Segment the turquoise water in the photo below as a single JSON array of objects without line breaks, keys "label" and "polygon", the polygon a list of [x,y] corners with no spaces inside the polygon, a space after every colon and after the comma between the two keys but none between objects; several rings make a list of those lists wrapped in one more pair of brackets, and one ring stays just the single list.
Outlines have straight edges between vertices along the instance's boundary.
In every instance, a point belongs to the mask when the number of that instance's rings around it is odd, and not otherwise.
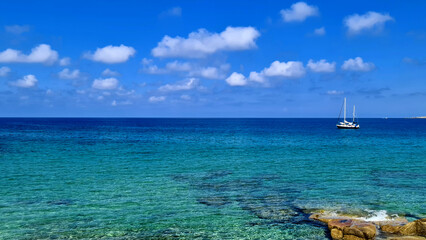
[{"label": "turquoise water", "polygon": [[426,121],[418,119],[361,119],[359,130],[339,130],[335,128],[336,119],[22,119],[2,118],[0,124],[0,239],[264,239],[328,239],[327,230],[322,226],[307,220],[308,213],[319,209],[356,214],[368,218],[383,214],[405,216],[410,220],[426,217]]}]

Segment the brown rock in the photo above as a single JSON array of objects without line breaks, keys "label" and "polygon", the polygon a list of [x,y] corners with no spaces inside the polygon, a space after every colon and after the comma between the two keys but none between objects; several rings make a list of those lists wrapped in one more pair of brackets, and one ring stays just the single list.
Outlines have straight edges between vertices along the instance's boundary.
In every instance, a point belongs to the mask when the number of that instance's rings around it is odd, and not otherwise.
[{"label": "brown rock", "polygon": [[[356,240],[370,239],[374,239],[376,232],[376,228],[374,224],[357,220],[345,219],[341,220],[337,219],[336,220],[332,220],[328,222],[328,227],[331,231],[333,239]],[[343,233],[343,238],[337,238],[340,236],[339,231]],[[334,231],[334,237],[333,235]]]},{"label": "brown rock", "polygon": [[388,233],[398,233],[400,229],[403,225],[399,224],[389,223],[388,224],[384,224],[380,226],[381,231]]},{"label": "brown rock", "polygon": [[411,222],[405,225],[400,228],[399,233],[403,235],[416,235],[417,231],[416,224],[415,220],[414,222]]},{"label": "brown rock", "polygon": [[364,240],[366,239],[362,238],[352,235],[345,235],[343,239],[344,240]]},{"label": "brown rock", "polygon": [[385,240],[426,240],[426,238],[418,236],[400,236],[396,237],[389,237]]},{"label": "brown rock", "polygon": [[403,235],[423,236],[426,236],[426,219],[420,219],[406,224],[400,228],[399,233]]},{"label": "brown rock", "polygon": [[341,230],[334,228],[335,229],[331,229],[331,235],[332,239],[343,239],[343,232]]},{"label": "brown rock", "polygon": [[308,217],[312,220],[314,220],[322,222],[328,224],[329,221],[333,220],[337,220],[350,219],[350,218],[343,216],[331,216],[324,214],[319,213],[315,213],[309,216],[311,217]]},{"label": "brown rock", "polygon": [[419,236],[425,236],[426,238],[426,218],[422,218],[424,219],[420,219],[416,221],[417,223],[417,232]]}]

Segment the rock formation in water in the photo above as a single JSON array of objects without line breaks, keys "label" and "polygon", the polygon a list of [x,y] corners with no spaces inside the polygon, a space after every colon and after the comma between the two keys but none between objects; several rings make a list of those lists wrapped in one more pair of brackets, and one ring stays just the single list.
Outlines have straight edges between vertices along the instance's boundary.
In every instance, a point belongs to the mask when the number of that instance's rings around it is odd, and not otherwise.
[{"label": "rock formation in water", "polygon": [[[329,228],[332,239],[337,240],[362,240],[375,239],[376,236],[382,233],[387,236],[387,240],[426,240],[426,219],[421,219],[409,222],[404,218],[400,218],[382,221],[369,222],[347,215],[326,214],[324,212],[320,213],[313,213],[309,218],[314,221],[318,221],[327,224],[328,228]],[[377,229],[381,229],[378,233]]]}]

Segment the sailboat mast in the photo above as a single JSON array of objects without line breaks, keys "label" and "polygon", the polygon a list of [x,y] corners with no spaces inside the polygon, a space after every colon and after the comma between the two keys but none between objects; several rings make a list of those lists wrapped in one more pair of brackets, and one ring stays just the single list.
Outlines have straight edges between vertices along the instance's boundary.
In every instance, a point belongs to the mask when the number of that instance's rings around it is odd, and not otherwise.
[{"label": "sailboat mast", "polygon": [[344,123],[346,120],[346,98],[344,98]]},{"label": "sailboat mast", "polygon": [[355,106],[354,104],[353,111],[353,122],[355,122]]}]

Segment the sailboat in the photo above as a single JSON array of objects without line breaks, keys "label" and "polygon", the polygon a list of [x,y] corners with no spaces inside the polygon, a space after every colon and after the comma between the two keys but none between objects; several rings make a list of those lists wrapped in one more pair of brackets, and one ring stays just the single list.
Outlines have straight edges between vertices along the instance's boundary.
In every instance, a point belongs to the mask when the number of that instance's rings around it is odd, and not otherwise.
[{"label": "sailboat", "polygon": [[[353,117],[352,122],[348,122],[346,119],[346,98],[344,98],[344,105],[343,103],[344,109],[344,116],[343,121],[339,122],[336,124],[337,128],[342,129],[359,129],[360,126],[359,125],[355,120],[355,106],[354,104],[353,111]],[[340,113],[339,115],[339,120],[340,118]]]}]

